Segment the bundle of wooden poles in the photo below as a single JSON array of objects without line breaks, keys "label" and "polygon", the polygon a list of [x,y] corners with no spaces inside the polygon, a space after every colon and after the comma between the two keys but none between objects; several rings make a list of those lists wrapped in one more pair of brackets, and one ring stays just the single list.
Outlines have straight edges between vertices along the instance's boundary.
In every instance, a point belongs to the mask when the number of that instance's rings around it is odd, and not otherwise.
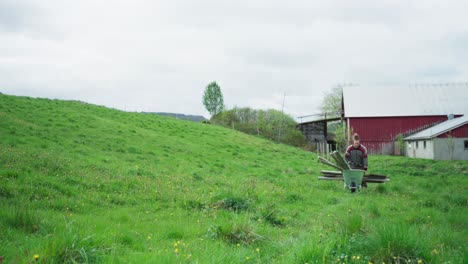
[{"label": "bundle of wooden poles", "polygon": [[[318,156],[318,161],[331,167],[332,167],[338,171],[326,170],[321,170],[322,177],[319,177],[319,179],[334,180],[343,180],[342,171],[351,169],[350,165],[346,161],[342,154],[337,151],[331,152],[331,156],[336,162],[334,163],[322,157]],[[376,174],[369,174],[365,176],[365,181],[369,183],[382,183],[386,182],[390,180],[388,176]]]},{"label": "bundle of wooden poles", "polygon": [[350,170],[351,168],[349,164],[346,161],[342,154],[337,151],[335,151],[331,153],[331,157],[335,160],[336,163],[334,163],[324,158],[319,156],[318,158],[319,162],[323,162],[322,163],[332,167],[341,171],[346,170]]}]

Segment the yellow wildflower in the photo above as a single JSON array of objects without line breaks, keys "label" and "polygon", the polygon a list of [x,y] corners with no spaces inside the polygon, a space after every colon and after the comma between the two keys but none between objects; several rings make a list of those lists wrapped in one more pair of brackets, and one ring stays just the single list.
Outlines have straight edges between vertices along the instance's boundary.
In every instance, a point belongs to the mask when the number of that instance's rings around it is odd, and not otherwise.
[{"label": "yellow wildflower", "polygon": [[39,255],[38,254],[34,254],[33,257],[34,260],[38,261],[39,257]]}]

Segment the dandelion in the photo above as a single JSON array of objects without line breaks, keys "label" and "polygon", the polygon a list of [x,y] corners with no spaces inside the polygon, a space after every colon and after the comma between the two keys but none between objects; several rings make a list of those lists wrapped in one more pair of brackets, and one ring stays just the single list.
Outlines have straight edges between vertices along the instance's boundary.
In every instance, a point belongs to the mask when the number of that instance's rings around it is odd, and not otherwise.
[{"label": "dandelion", "polygon": [[360,260],[360,256],[357,256],[356,259],[359,260]]},{"label": "dandelion", "polygon": [[248,257],[247,255],[245,259],[247,260],[245,261],[247,261],[251,260],[250,259],[249,255]]},{"label": "dandelion", "polygon": [[176,255],[179,251],[179,249],[177,248],[175,248],[174,253],[176,253]]},{"label": "dandelion", "polygon": [[237,247],[240,247],[240,243],[237,243]]},{"label": "dandelion", "polygon": [[420,264],[422,264],[424,262],[420,259],[418,259],[417,263]]},{"label": "dandelion", "polygon": [[256,248],[256,252],[259,253],[260,251],[260,249],[258,248]]},{"label": "dandelion", "polygon": [[37,261],[39,260],[39,255],[38,254],[34,254],[33,257],[34,260]]},{"label": "dandelion", "polygon": [[147,240],[151,240],[152,238],[149,234],[147,237]]},{"label": "dandelion", "polygon": [[430,253],[434,254],[438,254],[440,252],[436,249],[435,249]]}]

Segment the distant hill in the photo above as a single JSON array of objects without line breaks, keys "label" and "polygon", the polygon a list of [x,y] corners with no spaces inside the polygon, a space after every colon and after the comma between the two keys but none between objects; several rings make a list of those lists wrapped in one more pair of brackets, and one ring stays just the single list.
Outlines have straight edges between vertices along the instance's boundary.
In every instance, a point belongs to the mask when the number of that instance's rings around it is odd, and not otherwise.
[{"label": "distant hill", "polygon": [[144,112],[142,113],[149,114],[155,114],[163,116],[173,117],[179,119],[192,121],[197,122],[202,122],[208,120],[202,116],[194,115],[188,115],[176,113],[158,112]]}]

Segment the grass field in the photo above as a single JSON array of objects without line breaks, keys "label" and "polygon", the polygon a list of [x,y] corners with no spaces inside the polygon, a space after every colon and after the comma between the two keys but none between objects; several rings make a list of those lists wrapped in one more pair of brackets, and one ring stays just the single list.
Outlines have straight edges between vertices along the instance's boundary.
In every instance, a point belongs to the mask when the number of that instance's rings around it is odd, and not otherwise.
[{"label": "grass field", "polygon": [[381,185],[373,185],[359,193],[352,194],[339,182],[318,181],[319,171],[327,168],[317,163],[315,154],[265,140],[220,127],[152,115],[124,112],[74,101],[64,101],[0,95],[0,255],[6,263],[291,263],[467,263],[468,163],[424,160],[385,156],[370,156],[370,173],[385,174],[391,177],[391,182]]}]

